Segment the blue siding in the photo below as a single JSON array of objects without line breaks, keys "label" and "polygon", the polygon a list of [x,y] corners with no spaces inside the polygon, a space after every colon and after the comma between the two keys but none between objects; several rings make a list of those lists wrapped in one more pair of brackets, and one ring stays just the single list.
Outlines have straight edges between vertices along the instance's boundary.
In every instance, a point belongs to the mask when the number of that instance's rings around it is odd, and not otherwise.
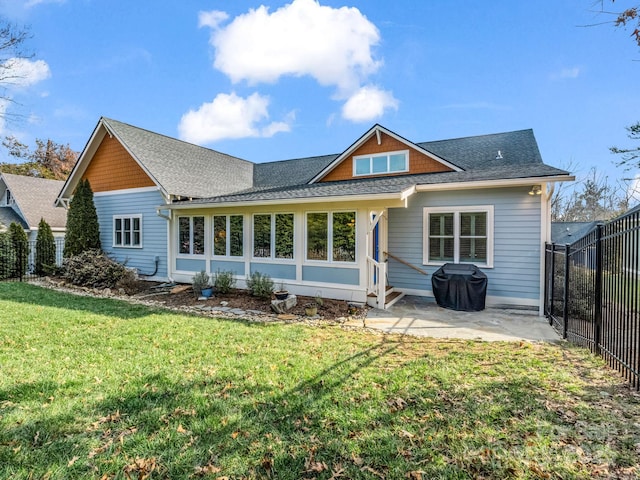
[{"label": "blue siding", "polygon": [[352,268],[329,267],[313,266],[302,266],[302,273],[303,281],[341,284],[350,285],[359,285],[359,270]]},{"label": "blue siding", "polygon": [[210,269],[213,274],[218,270],[223,271],[232,271],[236,275],[245,276],[245,265],[244,260],[238,261],[231,261],[215,260],[210,261]]},{"label": "blue siding", "polygon": [[[481,268],[488,276],[488,295],[512,298],[539,299],[541,241],[540,220],[540,197],[527,195],[528,188],[510,188],[420,193],[410,196],[408,209],[389,209],[388,236],[388,248],[390,253],[432,274],[438,267],[423,265],[423,207],[494,205],[494,268]],[[425,276],[389,258],[389,283],[395,287],[423,290],[431,290],[431,276]]]},{"label": "blue siding", "polygon": [[296,276],[296,266],[289,264],[279,264],[257,263],[251,263],[250,268],[251,275],[252,274],[257,271],[264,274],[268,274],[271,278],[284,279],[290,279],[295,280]]},{"label": "blue siding", "polygon": [[[167,278],[167,221],[156,214],[156,207],[164,203],[162,196],[158,191],[147,191],[127,194],[103,195],[94,195],[94,201],[100,226],[100,238],[103,250],[116,260],[138,270],[140,274],[150,275],[155,270],[155,256],[159,257],[158,271],[155,276],[163,278]],[[142,248],[131,248],[113,247],[113,215],[134,215],[142,213]]]},{"label": "blue siding", "polygon": [[203,259],[195,259],[177,258],[176,261],[176,268],[178,271],[197,272],[201,271],[206,270],[206,261]]}]

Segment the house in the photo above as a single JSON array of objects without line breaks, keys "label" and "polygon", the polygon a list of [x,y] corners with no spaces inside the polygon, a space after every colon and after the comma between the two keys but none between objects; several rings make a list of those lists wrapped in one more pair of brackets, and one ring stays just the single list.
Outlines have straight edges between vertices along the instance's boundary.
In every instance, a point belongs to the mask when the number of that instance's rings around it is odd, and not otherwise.
[{"label": "house", "polygon": [[532,130],[525,130],[415,144],[377,123],[339,154],[260,163],[255,163],[184,142],[110,119],[101,118],[59,195],[58,204],[67,205],[79,180],[87,178],[92,187],[100,224],[102,247],[113,257],[153,279],[189,282],[196,271],[232,271],[242,287],[247,276],[259,270],[294,293],[363,302],[383,308],[404,294],[431,296],[430,274],[446,262],[473,262],[488,275],[487,304],[542,306],[544,243],[550,240],[550,191],[554,182],[574,180],[568,172],[543,164]]},{"label": "house", "polygon": [[54,206],[56,200],[60,191],[64,185],[63,181],[39,178],[5,173],[0,173],[0,231],[5,231],[12,222],[18,223],[24,228],[29,240],[34,242],[37,236],[39,221],[43,219],[49,224],[55,237],[64,237],[66,226],[66,211]]}]

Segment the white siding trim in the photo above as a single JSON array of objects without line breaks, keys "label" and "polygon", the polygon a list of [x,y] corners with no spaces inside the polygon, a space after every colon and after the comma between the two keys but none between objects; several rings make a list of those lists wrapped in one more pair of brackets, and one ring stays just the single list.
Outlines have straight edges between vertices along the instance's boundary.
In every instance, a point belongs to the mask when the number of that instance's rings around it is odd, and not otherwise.
[{"label": "white siding trim", "polygon": [[121,195],[128,194],[141,193],[161,190],[157,187],[140,187],[138,188],[124,189],[108,191],[100,192],[95,192],[93,197],[98,197],[114,195]]}]

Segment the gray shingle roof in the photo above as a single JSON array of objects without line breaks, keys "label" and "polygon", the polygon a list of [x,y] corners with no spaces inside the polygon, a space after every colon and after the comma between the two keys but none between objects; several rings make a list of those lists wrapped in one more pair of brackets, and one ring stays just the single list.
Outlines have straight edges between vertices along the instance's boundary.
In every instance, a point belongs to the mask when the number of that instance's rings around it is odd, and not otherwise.
[{"label": "gray shingle roof", "polygon": [[339,155],[316,157],[255,165],[261,176],[255,186],[232,194],[194,200],[194,203],[221,203],[255,201],[302,199],[308,198],[355,195],[395,194],[415,185],[430,185],[511,179],[568,175],[566,171],[543,164],[532,129],[511,132],[431,142],[424,142],[417,145],[464,169],[459,171],[372,178],[333,182],[306,183]]},{"label": "gray shingle roof", "polygon": [[189,197],[206,197],[227,194],[241,189],[250,188],[253,184],[253,163],[206,148],[202,147],[103,117],[102,122],[140,162],[153,178],[168,194]]},{"label": "gray shingle roof", "polygon": [[1,177],[10,191],[19,209],[30,228],[36,228],[43,217],[52,229],[64,229],[66,226],[66,211],[64,208],[54,207],[54,203],[64,183],[63,181],[45,179],[26,176],[3,173]]}]

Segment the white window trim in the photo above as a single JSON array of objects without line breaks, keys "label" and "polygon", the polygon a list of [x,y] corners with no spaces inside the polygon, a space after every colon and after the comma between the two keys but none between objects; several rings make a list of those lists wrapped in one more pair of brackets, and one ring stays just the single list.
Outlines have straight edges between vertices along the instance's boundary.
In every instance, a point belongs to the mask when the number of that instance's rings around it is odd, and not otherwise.
[{"label": "white window trim", "polygon": [[460,254],[460,223],[459,219],[460,213],[471,212],[485,212],[487,215],[487,258],[486,263],[473,263],[479,267],[493,268],[494,252],[494,205],[479,205],[475,206],[457,206],[435,207],[424,207],[423,212],[423,265],[428,265],[439,266],[451,262],[441,261],[429,261],[429,221],[428,217],[430,213],[454,213],[454,258],[453,263],[461,263],[465,264],[471,262],[460,262],[459,256]]},{"label": "white window trim", "polygon": [[[246,226],[246,220],[245,215],[236,213],[236,214],[231,213],[227,214],[216,214],[211,217],[211,250],[212,258],[223,259],[240,259],[245,257],[244,233]],[[234,256],[230,255],[230,218],[233,216],[238,216],[242,217],[243,237],[243,255]],[[225,225],[226,236],[225,255],[215,255],[215,244],[214,240],[215,234],[215,217],[226,217],[226,227]]]},{"label": "white window trim", "polygon": [[[112,248],[127,248],[142,249],[144,244],[143,243],[143,218],[142,214],[124,214],[120,215],[113,215],[112,220]],[[116,220],[119,219],[121,220],[123,227],[125,219],[130,219],[133,226],[133,219],[135,218],[139,219],[140,227],[140,244],[136,245],[116,244]],[[122,230],[123,234],[122,238],[124,241],[124,228]],[[133,233],[133,228],[130,232]]]},{"label": "white window trim", "polygon": [[[251,243],[250,247],[251,251],[251,260],[258,262],[275,262],[289,264],[295,263],[297,254],[296,249],[296,231],[295,218],[296,216],[294,212],[260,212],[258,213],[253,213],[251,219]],[[276,257],[276,242],[275,219],[276,215],[293,215],[293,258],[289,259]],[[255,237],[254,218],[259,215],[263,216],[270,215],[270,257],[258,257],[254,256]],[[235,259],[240,257],[231,257]]]},{"label": "white window trim", "polygon": [[[317,210],[305,212],[304,220],[304,256],[305,264],[314,265],[325,265],[329,264],[338,265],[354,266],[358,264],[358,213],[356,210],[346,209],[341,210]],[[333,215],[336,213],[353,213],[355,217],[356,240],[355,245],[355,259],[353,262],[345,261],[337,261],[333,260]],[[323,213],[328,214],[327,245],[327,260],[321,260],[311,259],[307,258],[308,252],[307,244],[308,240],[308,214]]]},{"label": "white window trim", "polygon": [[[204,215],[178,215],[176,223],[176,234],[177,238],[176,245],[176,258],[205,258],[207,239],[206,241],[207,233],[207,217]],[[203,253],[199,254],[191,253],[194,245],[194,218],[204,218],[204,224]],[[190,253],[180,253],[180,218],[189,218],[189,230],[190,236],[189,240],[190,248]]]},{"label": "white window trim", "polygon": [[[409,172],[409,150],[401,150],[399,151],[383,152],[372,154],[354,156],[352,161],[353,177],[375,176]],[[406,159],[406,169],[400,170],[390,171],[390,156],[404,154]],[[385,155],[387,158],[387,170],[384,172],[373,173],[373,157],[380,157]],[[358,159],[370,159],[370,164],[369,173],[361,174],[356,173],[356,164]]]}]

